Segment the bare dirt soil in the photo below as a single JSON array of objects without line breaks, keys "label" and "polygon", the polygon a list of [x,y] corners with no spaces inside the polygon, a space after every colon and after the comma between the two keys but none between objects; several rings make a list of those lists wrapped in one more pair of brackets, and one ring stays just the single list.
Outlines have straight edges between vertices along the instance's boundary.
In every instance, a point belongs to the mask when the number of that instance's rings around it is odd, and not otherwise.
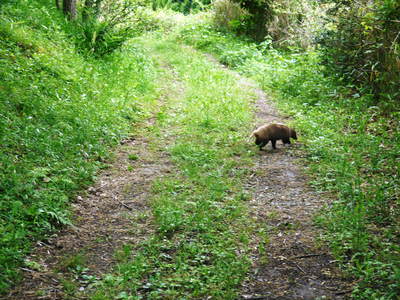
[{"label": "bare dirt soil", "polygon": [[[252,269],[248,279],[242,284],[241,299],[289,300],[302,299],[345,299],[351,291],[351,282],[341,274],[335,261],[329,253],[329,249],[319,244],[317,240],[320,232],[313,224],[313,215],[329,202],[328,198],[310,188],[307,177],[304,173],[304,166],[299,165],[299,158],[302,154],[298,144],[291,145],[289,149],[278,141],[276,150],[272,150],[271,144],[267,145],[263,151],[259,151],[252,174],[247,184],[248,189],[254,192],[253,197],[249,204],[252,217],[260,226],[265,228],[269,241],[261,254],[258,247],[259,240],[253,241]],[[242,84],[253,88],[257,97],[255,108],[257,119],[255,128],[266,123],[287,123],[288,120],[280,116],[262,90],[249,80],[241,78]]]}]

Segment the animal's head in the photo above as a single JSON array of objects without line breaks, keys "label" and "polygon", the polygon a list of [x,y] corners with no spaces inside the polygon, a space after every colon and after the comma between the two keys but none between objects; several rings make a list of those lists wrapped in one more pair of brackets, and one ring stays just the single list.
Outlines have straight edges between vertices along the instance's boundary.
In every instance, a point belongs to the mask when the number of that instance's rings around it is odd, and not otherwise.
[{"label": "animal's head", "polygon": [[290,137],[296,140],[297,140],[297,135],[295,130],[294,129],[290,129]]},{"label": "animal's head", "polygon": [[255,139],[255,143],[256,145],[260,145],[262,142],[261,137],[260,139],[259,133],[255,132],[253,132],[251,136],[252,138],[254,135]]}]

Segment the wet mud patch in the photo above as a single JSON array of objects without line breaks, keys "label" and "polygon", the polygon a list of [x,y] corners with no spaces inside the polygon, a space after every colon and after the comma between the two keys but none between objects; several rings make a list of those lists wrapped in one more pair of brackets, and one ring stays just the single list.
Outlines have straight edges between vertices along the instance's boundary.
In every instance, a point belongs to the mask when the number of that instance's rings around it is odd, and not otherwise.
[{"label": "wet mud patch", "polygon": [[[289,147],[285,146],[279,141],[276,150],[271,149],[270,143],[261,151],[254,149],[257,153],[252,173],[246,187],[253,192],[253,196],[249,203],[250,214],[257,226],[265,232],[267,238],[256,237],[252,243],[252,267],[248,278],[242,285],[240,299],[290,300],[303,299],[345,299],[351,291],[351,281],[342,274],[338,268],[337,263],[330,254],[328,249],[317,240],[320,232],[313,222],[313,217],[330,199],[322,194],[318,193],[308,185],[308,179],[298,161],[298,157],[302,155],[299,145],[293,144]],[[287,118],[281,117],[271,102],[261,90],[251,81],[241,77],[242,84],[254,89],[256,97],[254,106],[257,119],[255,128],[263,124],[276,122],[287,123]]]}]

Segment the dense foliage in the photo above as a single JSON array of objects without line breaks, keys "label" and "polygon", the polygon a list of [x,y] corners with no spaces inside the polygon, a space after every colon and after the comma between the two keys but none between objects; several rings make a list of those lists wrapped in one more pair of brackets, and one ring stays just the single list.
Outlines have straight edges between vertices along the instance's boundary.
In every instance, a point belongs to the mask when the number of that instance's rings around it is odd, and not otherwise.
[{"label": "dense foliage", "polygon": [[400,2],[396,0],[383,0],[371,1],[363,0],[361,1],[330,1],[335,5],[329,10],[330,22],[330,29],[326,31],[319,41],[322,46],[323,62],[329,66],[331,71],[369,90],[376,98],[385,101],[400,100]]},{"label": "dense foliage", "polygon": [[238,4],[249,13],[248,17],[244,19],[243,27],[246,29],[246,33],[258,41],[263,41],[267,34],[267,25],[272,18],[273,12],[271,5],[272,0],[235,0],[234,2],[240,3]]},{"label": "dense foliage", "polygon": [[25,253],[30,249],[31,241],[48,234],[59,225],[69,223],[68,204],[75,191],[90,183],[95,172],[109,156],[108,148],[128,133],[130,124],[140,116],[141,104],[145,99],[142,94],[152,90],[152,67],[140,49],[130,45],[100,60],[83,57],[65,32],[72,29],[61,14],[47,1],[26,1],[3,3],[0,18],[0,210],[0,292],[4,290],[16,277],[15,268],[23,259]]},{"label": "dense foliage", "polygon": [[321,49],[321,64],[328,66],[327,74],[334,74],[341,80],[354,84],[358,88],[362,88],[363,92],[373,95],[376,101],[388,103],[400,100],[400,2],[395,0],[363,1],[345,1],[327,0],[319,2],[306,0],[300,1],[292,1],[282,0],[270,2],[266,1],[216,0],[213,5],[214,22],[218,28],[230,31],[239,34],[244,34],[260,42],[271,40],[275,47],[287,49],[298,47],[305,49],[311,46]]},{"label": "dense foliage", "polygon": [[213,2],[213,17],[215,25],[220,29],[250,37],[256,41],[261,42],[265,40],[271,40],[276,47],[288,49],[294,47],[299,47],[305,49],[312,45],[315,41],[315,37],[321,32],[324,23],[322,17],[325,13],[327,6],[317,4],[314,0],[294,1],[285,0],[273,1],[261,1],[217,0]]},{"label": "dense foliage", "polygon": [[153,0],[151,1],[153,9],[169,9],[186,14],[198,12],[206,9],[210,6],[211,2],[211,0]]}]

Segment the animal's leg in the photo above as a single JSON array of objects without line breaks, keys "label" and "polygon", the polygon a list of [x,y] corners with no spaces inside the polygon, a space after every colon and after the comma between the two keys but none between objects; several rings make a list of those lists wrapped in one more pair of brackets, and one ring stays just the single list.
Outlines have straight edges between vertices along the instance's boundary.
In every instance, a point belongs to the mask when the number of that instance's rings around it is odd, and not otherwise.
[{"label": "animal's leg", "polygon": [[259,145],[259,150],[262,150],[262,146],[263,147],[270,141],[266,140],[268,141],[262,141]]},{"label": "animal's leg", "polygon": [[276,140],[271,140],[272,145],[273,149],[276,149]]}]

